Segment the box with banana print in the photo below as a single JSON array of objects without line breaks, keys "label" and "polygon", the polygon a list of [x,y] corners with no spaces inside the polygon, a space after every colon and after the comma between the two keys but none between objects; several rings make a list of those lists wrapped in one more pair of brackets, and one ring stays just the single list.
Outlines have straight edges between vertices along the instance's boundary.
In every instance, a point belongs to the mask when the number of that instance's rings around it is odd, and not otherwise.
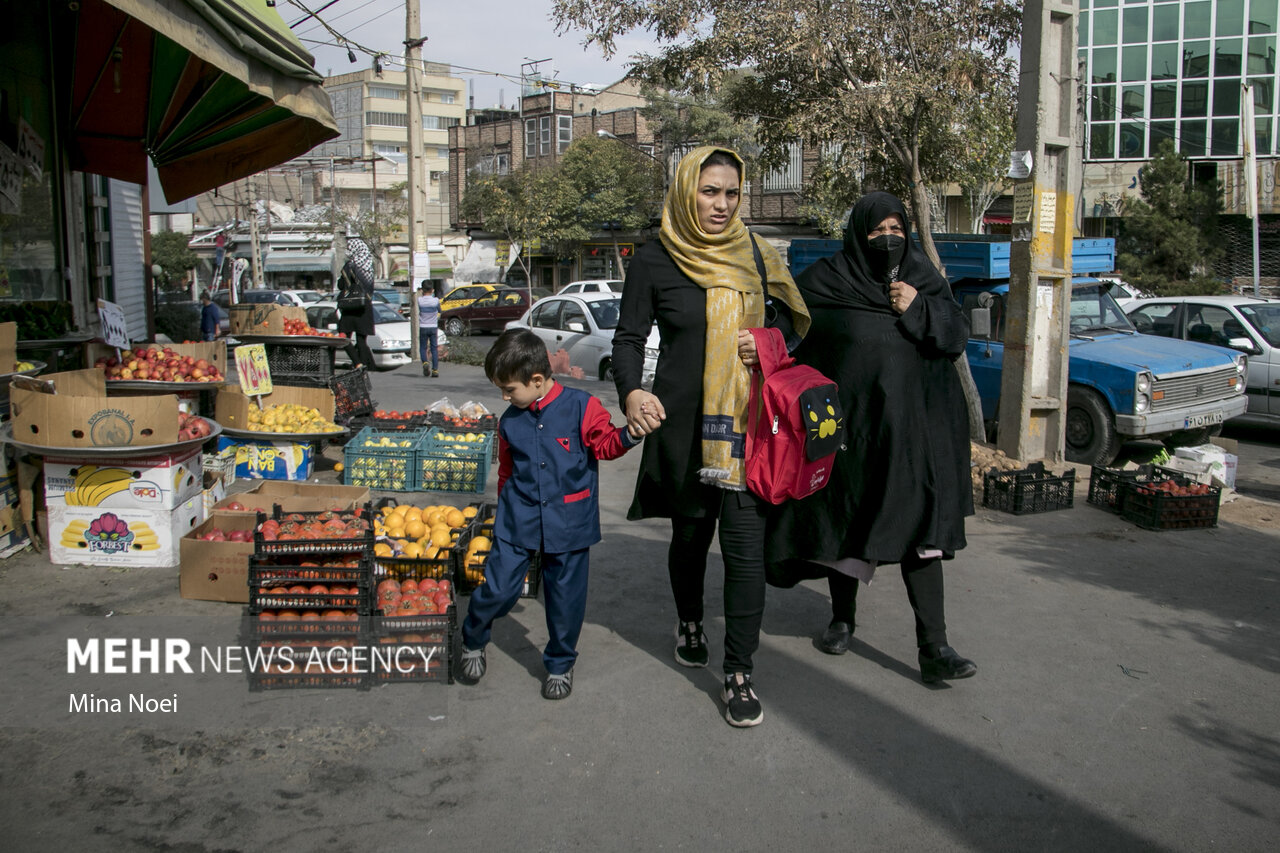
[{"label": "box with banana print", "polygon": [[44,472],[46,504],[51,511],[54,506],[93,508],[125,508],[173,510],[191,499],[200,497],[203,486],[203,468],[201,455],[198,448],[187,453],[143,455],[126,459],[101,459],[90,462],[51,458],[45,459]]},{"label": "box with banana print", "polygon": [[136,508],[106,508],[99,506],[70,506],[63,503],[48,505],[48,542],[50,559],[53,564],[122,565],[133,567],[174,567],[180,563],[180,539],[202,522],[203,516],[202,498],[198,495],[171,510]]}]

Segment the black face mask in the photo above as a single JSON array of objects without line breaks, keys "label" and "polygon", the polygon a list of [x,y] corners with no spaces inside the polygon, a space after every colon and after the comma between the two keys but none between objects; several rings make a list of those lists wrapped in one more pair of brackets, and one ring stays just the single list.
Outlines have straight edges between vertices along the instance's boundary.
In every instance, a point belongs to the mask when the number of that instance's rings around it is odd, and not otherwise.
[{"label": "black face mask", "polygon": [[868,247],[875,251],[888,254],[893,260],[897,260],[901,255],[901,251],[905,245],[905,238],[899,235],[891,234],[882,234],[868,239]]}]

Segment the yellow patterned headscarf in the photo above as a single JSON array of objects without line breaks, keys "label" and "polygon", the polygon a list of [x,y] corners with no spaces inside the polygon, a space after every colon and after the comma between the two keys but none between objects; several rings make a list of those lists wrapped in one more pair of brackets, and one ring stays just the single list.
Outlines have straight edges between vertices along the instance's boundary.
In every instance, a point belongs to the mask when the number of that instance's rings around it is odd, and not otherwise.
[{"label": "yellow patterned headscarf", "polygon": [[[745,489],[744,448],[751,375],[737,354],[737,331],[764,326],[764,298],[750,233],[740,218],[740,203],[719,235],[706,233],[698,223],[697,198],[703,164],[717,150],[731,156],[738,163],[740,200],[744,164],[737,154],[725,148],[705,146],[693,150],[681,160],[667,193],[659,236],[679,269],[706,292],[706,337],[702,389],[702,467],[699,472],[702,481],[733,490]],[[790,308],[795,331],[803,336],[809,326],[809,314],[789,272],[778,253],[763,240],[756,240],[764,265],[770,298],[784,302]]]}]

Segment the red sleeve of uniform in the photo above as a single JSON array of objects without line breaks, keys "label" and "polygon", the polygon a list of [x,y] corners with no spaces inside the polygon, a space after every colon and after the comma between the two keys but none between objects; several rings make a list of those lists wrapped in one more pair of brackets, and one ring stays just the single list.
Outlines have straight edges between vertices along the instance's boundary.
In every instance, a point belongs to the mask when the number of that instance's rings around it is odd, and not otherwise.
[{"label": "red sleeve of uniform", "polygon": [[500,494],[505,482],[511,474],[513,469],[513,461],[509,446],[503,437],[501,430],[499,429],[496,436],[499,446],[498,463],[498,482],[497,493]]},{"label": "red sleeve of uniform", "polygon": [[608,413],[598,398],[592,396],[588,401],[581,426],[583,441],[597,459],[606,460],[616,459],[621,456],[638,442],[631,440],[624,427],[614,427]]}]

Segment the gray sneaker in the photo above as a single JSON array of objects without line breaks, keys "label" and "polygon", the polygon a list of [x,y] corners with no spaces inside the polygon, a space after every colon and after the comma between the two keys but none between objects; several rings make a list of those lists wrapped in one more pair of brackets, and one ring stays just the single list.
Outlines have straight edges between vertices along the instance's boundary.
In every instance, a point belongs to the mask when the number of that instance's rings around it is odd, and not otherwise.
[{"label": "gray sneaker", "polygon": [[560,700],[568,697],[572,691],[573,669],[563,674],[548,674],[543,684],[541,691],[543,698],[550,700]]},{"label": "gray sneaker", "polygon": [[473,650],[464,648],[460,657],[459,680],[469,684],[477,683],[485,674],[487,665],[485,652],[484,648]]}]

